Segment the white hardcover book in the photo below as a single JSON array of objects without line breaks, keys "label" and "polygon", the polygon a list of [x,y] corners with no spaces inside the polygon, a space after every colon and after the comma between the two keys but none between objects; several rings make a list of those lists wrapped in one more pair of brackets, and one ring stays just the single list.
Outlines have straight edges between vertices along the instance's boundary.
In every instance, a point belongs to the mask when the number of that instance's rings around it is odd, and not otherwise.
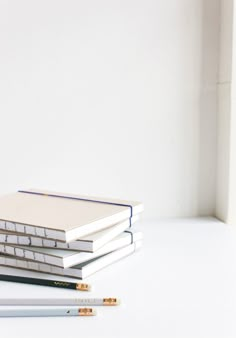
[{"label": "white hardcover book", "polygon": [[100,249],[93,253],[72,251],[57,249],[40,248],[32,247],[27,248],[27,247],[20,246],[9,244],[0,244],[0,253],[17,257],[22,258],[33,261],[40,262],[64,268],[67,268],[90,260],[116,250],[120,248],[128,245],[132,243],[133,239],[137,232],[132,230],[127,230],[119,235],[111,241],[106,244]]},{"label": "white hardcover book", "polygon": [[[4,230],[0,230],[0,243],[11,244],[29,247],[33,247],[52,248],[58,249],[79,251],[90,252],[95,252],[107,243],[117,236],[130,227],[130,220],[126,220],[108,228],[80,238],[74,241],[68,243],[51,239],[47,239],[35,236],[31,236],[26,234],[14,233],[10,231]],[[139,219],[138,215],[131,217],[131,223],[132,225]]]},{"label": "white hardcover book", "polygon": [[139,202],[127,201],[103,198],[60,193],[32,189],[28,190],[22,190],[15,193],[0,197],[0,229],[21,233],[25,233],[29,235],[68,242],[74,241],[79,238],[109,227],[137,215],[143,211],[143,205]]},{"label": "white hardcover book", "polygon": [[[61,276],[79,279],[83,279],[113,263],[118,261],[123,258],[131,254],[135,251],[142,246],[142,240],[134,237],[134,242],[127,246],[112,252],[99,257],[93,259],[87,262],[82,263],[73,267],[65,269],[53,266],[43,263],[39,263],[26,260],[14,257],[4,255],[0,255],[0,265],[10,267],[17,268],[15,273],[14,269],[10,274],[19,276],[21,272],[17,269],[23,269],[22,272],[27,273],[27,277],[35,277],[40,278],[40,271],[43,275],[42,276],[43,279],[47,278],[45,274],[54,275],[59,275]],[[35,274],[30,275],[30,271],[38,272]],[[51,279],[50,275],[48,279]]]}]

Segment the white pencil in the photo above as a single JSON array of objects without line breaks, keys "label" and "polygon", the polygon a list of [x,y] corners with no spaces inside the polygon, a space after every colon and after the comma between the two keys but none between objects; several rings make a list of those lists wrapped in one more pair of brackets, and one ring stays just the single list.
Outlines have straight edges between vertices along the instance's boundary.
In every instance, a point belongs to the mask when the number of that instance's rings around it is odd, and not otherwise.
[{"label": "white pencil", "polygon": [[23,305],[21,306],[28,305],[35,306],[44,305],[55,306],[53,305],[62,306],[77,306],[109,306],[118,305],[120,304],[120,300],[116,298],[54,298],[56,299],[50,298],[1,298],[0,301],[0,305]]},{"label": "white pencil", "polygon": [[68,316],[92,316],[96,315],[96,311],[94,309],[90,308],[67,307],[66,307],[40,307],[36,308],[24,308],[12,309],[10,308],[0,309],[0,317],[37,317]]}]

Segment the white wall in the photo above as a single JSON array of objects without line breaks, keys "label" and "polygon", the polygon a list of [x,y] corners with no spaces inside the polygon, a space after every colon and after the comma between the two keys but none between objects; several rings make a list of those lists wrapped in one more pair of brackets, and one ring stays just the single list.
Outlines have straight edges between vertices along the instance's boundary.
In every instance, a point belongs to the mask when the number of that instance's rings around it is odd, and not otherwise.
[{"label": "white wall", "polygon": [[[215,181],[215,130],[207,127],[212,122],[214,127],[216,93],[213,87],[208,93],[206,89],[214,83],[215,57],[208,59],[206,54],[217,46],[217,1],[181,0],[122,0],[118,1],[102,0],[71,0],[13,1],[0,0],[0,119],[1,124],[0,141],[1,168],[0,177],[0,193],[24,187],[36,187],[54,190],[130,198],[143,200],[146,207],[146,217],[183,216],[214,213],[215,204],[214,197]],[[205,75],[206,64],[213,71]]]},{"label": "white wall", "polygon": [[228,223],[236,224],[236,210],[235,206],[236,200],[236,118],[236,20],[236,9],[233,0],[221,0],[221,23],[220,40],[221,44],[219,82],[219,102],[218,125],[218,148],[217,146],[218,156],[217,184],[216,205],[216,215],[222,220]]},{"label": "white wall", "polygon": [[199,215],[215,215],[216,187],[217,149],[217,123],[218,101],[218,84],[219,62],[220,24],[221,0],[202,0],[202,45],[201,49],[202,57],[202,74],[200,102],[199,148],[199,198]]},{"label": "white wall", "polygon": [[221,0],[220,39],[220,44],[218,84],[218,103],[217,130],[218,137],[217,142],[217,174],[216,197],[216,215],[222,220],[228,222],[229,204],[229,191],[230,181],[229,177],[230,169],[230,140],[231,110],[231,94],[232,72],[232,33],[233,11],[233,0]]},{"label": "white wall", "polygon": [[235,225],[236,223],[236,166],[236,7],[234,4],[233,9],[233,29],[232,36],[233,34],[232,51],[232,74],[231,97],[231,131],[230,136],[231,136],[230,159],[231,160],[230,167],[230,183],[229,206],[229,222]]}]

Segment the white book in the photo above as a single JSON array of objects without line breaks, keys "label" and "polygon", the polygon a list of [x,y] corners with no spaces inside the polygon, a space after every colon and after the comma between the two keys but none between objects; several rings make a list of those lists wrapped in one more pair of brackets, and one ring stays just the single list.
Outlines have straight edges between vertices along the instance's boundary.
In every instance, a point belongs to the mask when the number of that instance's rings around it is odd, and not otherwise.
[{"label": "white book", "polygon": [[143,211],[143,205],[139,202],[85,196],[29,189],[0,197],[0,229],[14,232],[23,233],[33,236],[69,242],[106,228],[135,216]]},{"label": "white book", "polygon": [[128,245],[132,243],[134,236],[138,237],[142,233],[135,231],[131,230],[127,230],[106,244],[101,248],[93,253],[72,251],[57,249],[40,248],[32,247],[26,248],[28,247],[19,246],[11,244],[0,244],[0,253],[17,257],[33,261],[40,262],[64,268],[67,268],[90,260],[116,250],[120,248]]},{"label": "white book", "polygon": [[[80,238],[74,241],[68,243],[51,239],[47,239],[35,236],[31,236],[26,234],[15,233],[10,231],[4,230],[0,230],[0,243],[4,243],[17,245],[31,247],[53,248],[58,249],[69,250],[89,252],[95,252],[111,240],[120,234],[126,229],[130,228],[130,220],[126,220],[108,228]],[[131,222],[132,226],[139,218],[138,215],[131,217]]]},{"label": "white book", "polygon": [[[79,279],[83,279],[111,264],[118,261],[123,258],[131,254],[135,251],[142,246],[142,239],[134,238],[134,243],[127,246],[102,256],[96,258],[87,262],[82,263],[73,267],[65,269],[53,266],[43,263],[39,263],[26,260],[10,256],[0,255],[0,265],[2,266],[13,267],[19,269],[24,269],[21,271],[27,272],[27,277],[35,277],[40,278],[39,272],[43,273],[42,277],[44,280],[47,274],[59,275],[61,276]],[[37,272],[37,276],[33,275],[34,276],[30,275],[28,270]],[[11,274],[20,275],[20,272],[16,271],[11,271]]]}]

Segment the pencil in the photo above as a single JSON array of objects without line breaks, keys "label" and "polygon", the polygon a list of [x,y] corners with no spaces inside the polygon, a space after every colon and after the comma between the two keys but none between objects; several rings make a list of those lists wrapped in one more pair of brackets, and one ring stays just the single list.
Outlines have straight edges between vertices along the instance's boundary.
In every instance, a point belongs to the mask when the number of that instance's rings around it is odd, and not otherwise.
[{"label": "pencil", "polygon": [[68,282],[57,280],[50,280],[34,278],[24,277],[9,275],[0,274],[0,280],[3,281],[7,281],[21,283],[37,285],[53,287],[69,289],[77,290],[82,291],[90,291],[91,288],[89,284],[83,283],[78,283]]},{"label": "pencil", "polygon": [[1,298],[0,301],[0,306],[4,305],[5,306],[59,306],[113,306],[118,305],[120,304],[120,300],[116,298]]},{"label": "pencil", "polygon": [[8,308],[4,309],[0,309],[0,317],[38,317],[71,316],[92,316],[96,315],[96,310],[89,308],[67,307],[40,307],[36,308],[25,308],[27,309],[22,308],[14,309]]}]

